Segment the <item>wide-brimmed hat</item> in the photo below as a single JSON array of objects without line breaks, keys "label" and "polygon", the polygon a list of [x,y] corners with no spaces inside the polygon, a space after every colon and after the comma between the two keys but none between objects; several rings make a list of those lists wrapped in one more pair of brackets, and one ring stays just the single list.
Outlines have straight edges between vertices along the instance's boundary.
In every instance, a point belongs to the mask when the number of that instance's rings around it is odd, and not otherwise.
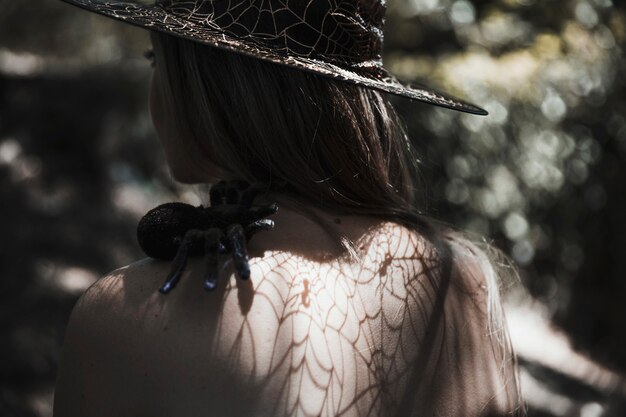
[{"label": "wide-brimmed hat", "polygon": [[363,86],[447,108],[473,114],[486,115],[486,111],[472,104],[441,94],[429,89],[402,83],[389,73],[382,65],[383,24],[385,12],[384,0],[161,0],[148,4],[144,1],[102,0],[62,0],[73,5],[141,27],[275,63],[285,65],[342,81]]}]

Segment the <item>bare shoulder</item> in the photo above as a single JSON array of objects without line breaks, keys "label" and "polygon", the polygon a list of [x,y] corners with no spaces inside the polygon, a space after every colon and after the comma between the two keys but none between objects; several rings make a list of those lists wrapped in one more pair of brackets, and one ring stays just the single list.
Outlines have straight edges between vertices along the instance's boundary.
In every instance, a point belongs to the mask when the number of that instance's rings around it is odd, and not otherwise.
[{"label": "bare shoulder", "polygon": [[452,254],[451,282],[444,308],[446,319],[442,353],[440,363],[442,374],[449,377],[440,382],[441,397],[448,400],[440,407],[448,407],[452,404],[465,404],[464,415],[481,415],[494,416],[523,414],[519,386],[515,356],[510,343],[501,302],[498,272],[488,252],[489,248],[483,248],[459,234],[451,233],[446,236]]},{"label": "bare shoulder", "polygon": [[136,315],[138,298],[143,298],[144,307],[152,279],[163,266],[148,259],[111,272],[96,282],[80,297],[73,310],[66,330],[55,392],[54,414],[60,416],[97,416],[118,415],[120,402],[129,402],[133,400],[123,393],[124,387],[128,388],[123,381],[129,364],[126,358],[127,347],[132,343],[138,328],[142,327],[135,319],[142,319]]},{"label": "bare shoulder", "polygon": [[[146,258],[110,272],[93,284],[78,300],[71,315],[67,330],[66,345],[75,341],[71,338],[79,331],[82,340],[88,340],[87,335],[95,338],[102,337],[100,345],[128,344],[128,338],[138,331],[145,332],[152,331],[155,323],[159,323],[174,313],[174,309],[184,302],[193,301],[175,294],[166,296],[158,291],[170,270],[170,262],[162,261]],[[191,283],[187,282],[196,275],[201,274],[203,263],[201,259],[195,258],[189,260],[182,284],[176,290],[186,296],[190,291]],[[197,289],[202,290],[202,280],[196,276]],[[206,294],[203,290],[195,292]]]},{"label": "bare shoulder", "polygon": [[[106,331],[108,340],[112,335],[108,330],[108,326],[117,326],[117,321],[129,316],[133,307],[141,304],[145,305],[146,301],[152,298],[156,299],[159,279],[163,279],[168,264],[150,259],[145,259],[112,271],[101,278],[86,290],[77,302],[72,312],[68,325],[67,336],[71,337],[75,329],[85,332],[89,331],[93,335],[99,331]],[[116,328],[123,331],[124,326]]]},{"label": "bare shoulder", "polygon": [[[354,243],[351,256],[337,256],[339,250],[323,231],[300,217],[285,215],[275,231],[249,243],[252,276],[246,282],[238,278],[226,258],[217,290],[209,294],[201,288],[206,266],[201,258],[191,258],[177,288],[166,296],[158,292],[171,264],[147,259],[109,273],[84,293],[75,308],[67,330],[55,402],[56,416],[143,415],[203,415],[208,406],[221,415],[282,415],[268,412],[281,404],[302,404],[313,408],[323,405],[329,392],[344,392],[335,414],[358,415],[357,409],[379,408],[381,416],[392,409],[380,402],[377,387],[385,386],[393,403],[415,410],[433,409],[444,415],[477,415],[495,391],[468,392],[466,386],[485,386],[484,374],[471,363],[495,361],[488,354],[487,308],[482,308],[488,296],[481,252],[463,240],[451,241],[453,267],[449,289],[441,286],[445,260],[436,245],[418,232],[393,223],[340,219],[338,231]],[[429,334],[439,290],[443,291],[446,324]],[[476,413],[446,409],[446,404],[476,403]],[[436,349],[423,356],[420,349],[442,343],[444,359],[434,360],[439,353]],[[394,357],[393,373],[379,357]],[[424,398],[425,404],[414,403],[415,398]],[[425,366],[415,368],[420,359]]]}]

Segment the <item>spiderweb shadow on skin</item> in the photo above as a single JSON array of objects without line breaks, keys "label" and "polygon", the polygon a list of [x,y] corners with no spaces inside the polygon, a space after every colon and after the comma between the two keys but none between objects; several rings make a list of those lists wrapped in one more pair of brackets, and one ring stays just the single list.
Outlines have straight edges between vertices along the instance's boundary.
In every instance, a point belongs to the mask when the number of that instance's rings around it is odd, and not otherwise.
[{"label": "spiderweb shadow on skin", "polygon": [[[355,268],[331,262],[319,263],[312,261],[298,273],[297,266],[308,261],[295,255],[278,254],[274,257],[267,257],[257,265],[264,273],[254,283],[254,303],[262,310],[270,306],[276,326],[271,338],[262,337],[252,314],[243,315],[236,336],[229,344],[228,364],[232,372],[245,374],[254,395],[252,402],[273,398],[271,415],[340,416],[378,416],[409,415],[423,408],[415,400],[438,392],[431,390],[432,372],[442,363],[440,370],[457,379],[449,384],[452,388],[438,394],[457,405],[457,410],[478,410],[470,415],[496,415],[487,403],[481,404],[473,385],[489,386],[503,382],[490,373],[490,365],[483,363],[485,356],[473,346],[464,349],[454,332],[446,333],[443,304],[448,287],[440,281],[442,273],[450,274],[442,264],[436,250],[432,246],[397,233],[398,227],[390,227],[375,241],[360,242],[361,248],[379,248],[367,251],[360,267]],[[458,363],[474,363],[475,367],[469,375],[445,358],[440,361],[440,355],[450,355],[450,350]],[[462,319],[464,313],[460,306],[458,311],[450,311],[460,326],[468,326]],[[232,284],[225,291],[225,305],[236,290]],[[245,367],[251,355],[255,358],[253,367]],[[263,353],[271,346],[270,364]],[[502,358],[494,349],[494,363]],[[226,320],[222,326],[233,326],[232,321]],[[495,386],[494,393],[507,388]],[[218,327],[217,339],[223,327]],[[224,319],[230,313],[224,310]]]},{"label": "spiderweb shadow on skin", "polygon": [[[129,330],[138,343],[132,351],[139,351],[142,358],[154,357],[174,351],[180,360],[170,363],[165,372],[176,372],[176,377],[161,372],[162,364],[153,363],[150,371],[158,381],[169,381],[177,393],[173,398],[177,408],[194,405],[193,411],[184,415],[202,415],[208,409],[221,416],[259,414],[281,416],[396,416],[423,415],[424,408],[439,406],[434,397],[458,406],[456,412],[441,415],[482,415],[480,403],[475,413],[463,413],[477,405],[474,387],[500,382],[483,371],[485,356],[478,350],[465,348],[464,334],[477,333],[466,329],[464,306],[448,310],[440,322],[434,312],[439,301],[450,299],[449,288],[440,283],[444,270],[438,250],[415,234],[402,233],[400,227],[389,224],[373,235],[356,241],[361,260],[350,262],[344,258],[321,260],[308,255],[280,250],[266,251],[264,257],[251,257],[252,277],[247,281],[240,281],[227,261],[215,293],[206,293],[198,286],[197,273],[205,269],[201,260],[193,262],[181,282],[186,282],[166,298],[155,292],[154,281],[160,281],[159,269],[152,269],[155,279],[126,288],[123,317],[141,318],[134,322],[147,327],[140,337],[135,337],[143,328]],[[475,368],[469,375],[463,374],[461,364],[472,364]],[[460,327],[445,332],[440,330],[449,324]],[[440,389],[442,379],[434,377],[443,374],[446,390]],[[181,392],[187,400],[180,404]],[[242,307],[241,298],[248,300]]]},{"label": "spiderweb shadow on skin", "polygon": [[[386,250],[366,251],[363,266],[358,271],[348,270],[339,263],[309,263],[304,272],[292,274],[297,265],[308,261],[283,254],[261,261],[260,269],[270,271],[254,283],[255,304],[271,305],[277,325],[273,341],[267,345],[274,346],[269,364],[265,369],[250,369],[249,378],[254,386],[281,387],[270,395],[281,399],[274,404],[273,415],[373,415],[391,415],[401,402],[416,356],[415,341],[424,338],[422,334],[427,325],[435,294],[427,276],[439,267],[431,258],[432,254],[416,252],[417,242],[398,242],[401,238],[390,231],[375,245]],[[244,315],[237,334],[229,348],[228,362],[233,372],[240,372],[249,355],[263,349],[255,344],[255,325]],[[228,298],[235,287],[228,287],[225,294],[225,305],[229,305]],[[373,242],[361,242],[362,248],[368,248]],[[221,325],[217,332],[217,340],[221,330]],[[393,253],[388,249],[396,247]],[[285,339],[291,342],[285,346]]]}]

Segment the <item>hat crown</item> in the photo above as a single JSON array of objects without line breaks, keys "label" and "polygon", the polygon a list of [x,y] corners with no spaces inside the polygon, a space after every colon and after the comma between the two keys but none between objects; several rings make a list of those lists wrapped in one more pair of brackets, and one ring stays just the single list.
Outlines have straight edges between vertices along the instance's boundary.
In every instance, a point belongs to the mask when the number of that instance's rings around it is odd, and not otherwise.
[{"label": "hat crown", "polygon": [[381,62],[385,5],[384,0],[157,0],[157,4],[172,14],[188,21],[222,31],[227,35],[250,42],[288,56],[296,56],[310,58],[370,70],[383,67]]}]

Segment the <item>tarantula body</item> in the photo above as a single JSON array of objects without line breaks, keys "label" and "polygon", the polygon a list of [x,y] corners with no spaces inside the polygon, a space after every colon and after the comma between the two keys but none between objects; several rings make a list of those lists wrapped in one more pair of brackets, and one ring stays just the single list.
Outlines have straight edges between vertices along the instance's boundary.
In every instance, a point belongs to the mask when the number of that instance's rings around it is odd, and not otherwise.
[{"label": "tarantula body", "polygon": [[[147,256],[157,259],[166,260],[174,259],[179,249],[182,240],[187,232],[191,230],[207,230],[215,228],[225,231],[230,225],[241,224],[245,230],[263,219],[241,205],[225,205],[213,207],[195,206],[178,202],[174,202],[161,205],[151,210],[143,217],[138,226],[138,240],[141,248]],[[198,256],[204,254],[204,247],[200,240],[191,240],[188,250],[189,256]],[[271,219],[265,221],[272,223]]]},{"label": "tarantula body", "polygon": [[177,202],[163,204],[149,211],[140,221],[137,230],[138,242],[145,254],[153,258],[165,260],[173,260],[171,271],[160,291],[165,294],[171,291],[179,281],[189,256],[205,256],[207,271],[204,281],[204,289],[213,290],[217,284],[219,254],[231,254],[236,269],[241,279],[247,279],[250,274],[246,245],[247,241],[257,232],[270,229],[274,226],[273,221],[264,218],[277,212],[277,205],[252,206],[253,201],[258,192],[267,187],[259,185],[251,186],[244,182],[227,183],[221,182],[211,189],[211,207],[195,206]]}]

